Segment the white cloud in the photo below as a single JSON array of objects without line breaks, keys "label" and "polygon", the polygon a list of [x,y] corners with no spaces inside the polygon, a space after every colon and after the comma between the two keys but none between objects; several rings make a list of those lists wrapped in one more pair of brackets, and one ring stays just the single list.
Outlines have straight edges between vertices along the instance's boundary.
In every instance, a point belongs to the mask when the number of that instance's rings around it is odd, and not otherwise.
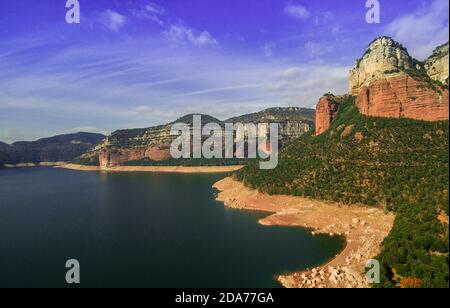
[{"label": "white cloud", "polygon": [[264,53],[266,57],[271,58],[273,54],[273,50],[275,46],[273,43],[265,43],[261,48]]},{"label": "white cloud", "polygon": [[206,31],[202,31],[200,32],[188,27],[181,25],[175,25],[171,24],[168,29],[162,33],[165,38],[171,43],[175,45],[184,45],[189,44],[193,45],[197,47],[209,47],[218,45],[218,41],[212,37],[210,33]]},{"label": "white cloud", "polygon": [[414,13],[408,14],[396,19],[387,26],[385,30],[387,34],[403,44],[408,48],[412,56],[422,60],[428,57],[437,46],[448,41],[449,37],[449,20],[448,16],[449,4],[448,0],[434,0],[429,3],[424,4]]},{"label": "white cloud", "polygon": [[101,13],[99,20],[99,22],[109,30],[113,32],[117,32],[124,26],[126,21],[126,17],[115,11],[108,9]]},{"label": "white cloud", "polygon": [[[169,122],[186,113],[200,112],[207,113],[222,119],[275,106],[291,106],[314,107],[321,95],[329,91],[346,93],[348,68],[328,67],[320,64],[291,67],[287,62],[269,61],[261,55],[234,56],[220,49],[207,49],[183,50],[168,48],[163,36],[155,36],[145,40],[129,40],[126,45],[119,41],[113,44],[100,41],[94,44],[82,44],[77,48],[53,49],[36,61],[35,54],[24,53],[21,44],[19,49],[9,48],[13,55],[8,57],[7,61],[0,61],[0,127],[11,129],[11,134],[5,131],[1,132],[7,141],[42,137],[75,130],[112,131],[121,128],[146,127]],[[186,30],[184,40],[188,40],[189,36],[198,37],[200,32]],[[16,69],[25,66],[26,70]],[[0,47],[7,43],[2,41]]]},{"label": "white cloud", "polygon": [[341,29],[340,25],[334,25],[331,30],[331,33],[335,35],[339,33],[341,30]]},{"label": "white cloud", "polygon": [[319,99],[324,93],[331,92],[337,94],[343,94],[347,92],[347,84],[349,67],[321,66],[307,66],[303,67],[291,67],[278,71],[273,81],[269,86],[269,90],[275,92],[277,97],[283,97],[284,105],[299,106],[314,108]]},{"label": "white cloud", "polygon": [[149,2],[144,4],[144,5],[137,8],[134,8],[130,10],[132,15],[137,18],[143,19],[147,19],[160,25],[164,25],[164,22],[161,17],[167,14],[166,10],[162,7],[154,3],[150,2]]},{"label": "white cloud", "polygon": [[315,58],[323,56],[332,51],[333,49],[331,45],[327,43],[320,43],[309,41],[304,46],[307,53],[311,58]]},{"label": "white cloud", "polygon": [[304,6],[300,5],[287,5],[284,10],[285,14],[286,14],[294,18],[302,20],[306,20],[310,17],[310,13],[309,12]]}]

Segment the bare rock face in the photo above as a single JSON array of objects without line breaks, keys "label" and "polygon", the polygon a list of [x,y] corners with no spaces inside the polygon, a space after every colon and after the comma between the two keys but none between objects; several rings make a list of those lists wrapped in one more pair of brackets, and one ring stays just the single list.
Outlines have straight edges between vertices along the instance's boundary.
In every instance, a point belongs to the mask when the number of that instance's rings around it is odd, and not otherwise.
[{"label": "bare rock face", "polygon": [[349,84],[349,94],[355,96],[359,94],[360,90],[363,86],[368,86],[372,81],[391,77],[406,76],[405,71],[416,69],[414,60],[408,53],[408,51],[400,44],[396,42],[391,38],[387,37],[380,37],[371,43],[366,50],[362,58],[356,61],[354,68],[350,71]]},{"label": "bare rock face", "polygon": [[433,53],[425,62],[425,69],[427,73],[431,79],[435,80],[447,85],[449,84],[449,42],[441,46],[437,47]]},{"label": "bare rock face", "polygon": [[146,158],[155,161],[163,161],[171,158],[169,149],[161,149],[153,147],[146,149],[136,149],[114,148],[107,148],[102,149],[99,154],[99,164],[102,169],[107,169],[113,167],[119,166],[123,163],[128,161],[139,160]]},{"label": "bare rock face", "polygon": [[316,109],[316,135],[321,134],[329,128],[331,123],[337,115],[340,105],[345,97],[343,96],[335,96],[329,95],[321,98],[318,103]]},{"label": "bare rock face", "polygon": [[425,81],[420,81],[408,76],[400,76],[402,77],[387,78],[370,82],[370,86],[363,86],[360,91],[356,103],[361,113],[370,116],[398,118],[409,118],[419,120],[434,121],[449,120],[449,94],[448,89],[442,89],[439,91],[433,88]]},{"label": "bare rock face", "polygon": [[406,50],[402,45],[387,37],[380,37],[370,44],[364,55],[350,72],[349,86],[350,95],[357,96],[356,104],[362,114],[380,117],[405,118],[430,121],[448,120],[448,86],[443,85],[448,82],[448,44],[438,47],[430,58],[423,64],[411,58]]}]

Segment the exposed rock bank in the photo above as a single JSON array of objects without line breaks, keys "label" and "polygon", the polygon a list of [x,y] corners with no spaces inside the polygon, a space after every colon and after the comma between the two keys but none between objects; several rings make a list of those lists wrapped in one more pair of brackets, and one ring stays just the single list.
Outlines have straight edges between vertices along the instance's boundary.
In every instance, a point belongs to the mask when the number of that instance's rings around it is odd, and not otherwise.
[{"label": "exposed rock bank", "polygon": [[356,288],[369,287],[364,277],[364,270],[366,262],[375,256],[380,252],[380,246],[384,238],[389,234],[394,222],[394,214],[386,213],[381,209],[358,206],[344,206],[334,203],[330,203],[298,197],[277,195],[271,196],[249,189],[239,182],[228,177],[216,183],[214,187],[220,191],[216,200],[224,202],[226,207],[250,210],[266,211],[274,214],[261,220],[260,223],[264,225],[274,225],[299,226],[314,229],[313,234],[320,233],[345,236],[347,243],[346,248],[332,260],[325,265],[306,271],[279,276],[278,279],[284,287],[293,288],[328,288],[349,287]]},{"label": "exposed rock bank", "polygon": [[105,169],[98,166],[88,166],[72,164],[67,164],[59,167],[67,169],[85,171],[93,171],[116,172],[143,172],[166,173],[226,173],[236,171],[244,167],[243,165],[237,166],[210,166],[196,167],[174,166],[117,166]]}]

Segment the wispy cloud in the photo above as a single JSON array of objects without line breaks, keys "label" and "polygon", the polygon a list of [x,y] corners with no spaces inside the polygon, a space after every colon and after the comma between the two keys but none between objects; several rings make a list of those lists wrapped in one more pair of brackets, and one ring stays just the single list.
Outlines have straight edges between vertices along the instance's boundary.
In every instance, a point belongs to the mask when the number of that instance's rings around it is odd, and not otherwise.
[{"label": "wispy cloud", "polygon": [[99,21],[105,28],[113,32],[117,32],[125,25],[126,21],[126,17],[115,11],[108,9],[107,9],[100,14]]},{"label": "wispy cloud", "polygon": [[216,46],[220,43],[207,31],[196,31],[195,29],[179,24],[177,25],[171,24],[168,29],[162,33],[163,35],[171,44],[179,46],[189,45],[193,45],[197,47],[207,47]]},{"label": "wispy cloud", "polygon": [[309,65],[301,67],[291,67],[279,70],[273,77],[273,81],[268,85],[268,89],[276,93],[278,97],[283,97],[284,105],[298,106],[302,106],[314,108],[319,98],[325,93],[329,91],[336,94],[343,94],[347,92],[347,86],[348,72],[351,67],[331,66],[324,65],[320,66]]},{"label": "wispy cloud", "polygon": [[196,96],[198,95],[216,93],[220,92],[224,92],[232,90],[246,89],[251,88],[259,88],[265,85],[263,84],[240,84],[238,85],[220,87],[205,89],[197,91],[184,93],[178,95],[170,96],[171,98],[180,97]]},{"label": "wispy cloud", "polygon": [[143,19],[147,19],[160,25],[164,25],[165,23],[162,18],[167,14],[166,10],[162,7],[155,3],[149,2],[144,2],[144,4],[141,3],[138,7],[134,7],[130,9],[132,16],[138,18]]},{"label": "wispy cloud", "polygon": [[[2,96],[0,103],[0,122],[10,130],[3,133],[5,140],[11,141],[73,131],[79,129],[104,132],[121,128],[146,127],[169,122],[186,113],[200,112],[207,113],[222,119],[248,112],[254,112],[268,107],[292,105],[313,107],[320,95],[330,90],[340,93],[346,88],[347,68],[309,67],[288,69],[285,65],[252,56],[235,58],[216,50],[212,52],[208,49],[161,49],[161,38],[155,37],[153,41],[134,40],[123,44],[98,43],[52,51],[36,60],[35,54],[21,53],[14,56],[14,61],[0,62],[0,92]],[[17,70],[26,63],[26,70]],[[17,50],[23,50],[23,45]]]},{"label": "wispy cloud", "polygon": [[275,48],[275,44],[273,43],[265,43],[261,48],[264,54],[267,58],[271,58],[273,55],[273,49]]},{"label": "wispy cloud", "polygon": [[304,47],[308,56],[312,58],[317,58],[323,56],[327,54],[333,50],[332,46],[327,42],[323,42],[319,43],[320,42],[307,41]]},{"label": "wispy cloud", "polygon": [[307,8],[301,5],[299,5],[287,4],[284,9],[284,13],[291,17],[301,20],[306,20],[310,17],[310,13],[307,9]]},{"label": "wispy cloud", "polygon": [[424,2],[417,11],[400,17],[396,19],[387,26],[385,30],[388,35],[401,42],[407,47],[413,56],[420,59],[424,59],[429,56],[435,47],[448,41],[449,37],[449,4],[448,0],[434,0],[426,3]]}]

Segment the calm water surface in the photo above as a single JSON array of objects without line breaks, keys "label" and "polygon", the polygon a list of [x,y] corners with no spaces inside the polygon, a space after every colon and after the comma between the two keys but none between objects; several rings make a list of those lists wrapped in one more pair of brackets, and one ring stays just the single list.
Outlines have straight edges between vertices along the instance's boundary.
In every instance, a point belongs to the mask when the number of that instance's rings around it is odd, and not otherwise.
[{"label": "calm water surface", "polygon": [[210,186],[225,175],[202,175],[127,173],[106,174],[47,168],[0,170],[0,287],[67,287],[65,280],[65,261],[74,258],[79,260],[81,265],[81,286],[86,287],[280,287],[273,277],[277,274],[303,269],[321,264],[336,255],[345,246],[341,237],[313,236],[303,228],[267,227],[256,224],[265,214],[224,208],[222,203],[215,201],[215,190]]}]

